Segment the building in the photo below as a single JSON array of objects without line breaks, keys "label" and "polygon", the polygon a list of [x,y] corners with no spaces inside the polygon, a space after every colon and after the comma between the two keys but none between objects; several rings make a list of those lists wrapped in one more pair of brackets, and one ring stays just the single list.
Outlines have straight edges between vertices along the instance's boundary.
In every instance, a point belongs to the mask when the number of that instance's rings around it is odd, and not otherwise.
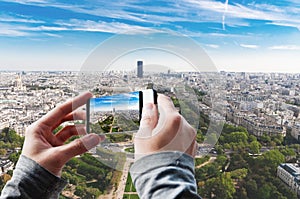
[{"label": "building", "polygon": [[283,163],[279,165],[277,169],[277,175],[289,188],[299,196],[300,194],[300,168],[298,164],[287,163]]},{"label": "building", "polygon": [[295,124],[292,128],[291,135],[298,141],[300,141],[300,123]]},{"label": "building", "polygon": [[139,78],[143,78],[143,61],[137,61],[137,77]]}]

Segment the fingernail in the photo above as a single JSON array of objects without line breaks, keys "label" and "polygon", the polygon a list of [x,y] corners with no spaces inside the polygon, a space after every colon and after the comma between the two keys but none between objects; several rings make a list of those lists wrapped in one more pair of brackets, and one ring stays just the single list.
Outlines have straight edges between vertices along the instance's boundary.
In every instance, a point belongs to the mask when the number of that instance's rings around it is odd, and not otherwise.
[{"label": "fingernail", "polygon": [[86,148],[89,150],[98,145],[100,141],[100,137],[98,135],[94,134],[89,134],[85,136],[82,139],[82,141]]},{"label": "fingernail", "polygon": [[101,134],[100,136],[99,134],[100,142],[104,141],[106,137],[104,136],[106,135]]},{"label": "fingernail", "polygon": [[147,103],[144,108],[146,112],[147,111],[151,111],[153,107],[154,106],[150,103]]},{"label": "fingernail", "polygon": [[145,118],[143,119],[147,118],[151,118],[151,117],[153,114],[153,105],[150,103],[146,104],[143,108],[142,114],[142,118]]}]

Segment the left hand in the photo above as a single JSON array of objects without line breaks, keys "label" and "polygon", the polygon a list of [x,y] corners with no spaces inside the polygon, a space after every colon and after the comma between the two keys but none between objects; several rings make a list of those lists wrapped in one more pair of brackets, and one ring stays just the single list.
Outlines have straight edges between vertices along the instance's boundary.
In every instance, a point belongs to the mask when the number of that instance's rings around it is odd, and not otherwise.
[{"label": "left hand", "polygon": [[[43,117],[28,127],[25,133],[25,141],[23,147],[22,154],[29,158],[30,158],[55,175],[60,177],[62,169],[68,160],[77,155],[79,155],[89,150],[97,145],[104,139],[95,134],[86,134],[85,128],[73,125],[67,126],[60,130],[57,134],[53,135],[53,130],[57,128],[62,123],[66,121],[70,121],[74,119],[79,120],[85,120],[85,113],[81,113],[74,111],[79,107],[86,103],[88,99],[92,97],[91,93],[87,92],[80,95],[71,100],[64,103],[58,106]],[[69,138],[76,135],[85,135],[67,144],[64,144]]]}]

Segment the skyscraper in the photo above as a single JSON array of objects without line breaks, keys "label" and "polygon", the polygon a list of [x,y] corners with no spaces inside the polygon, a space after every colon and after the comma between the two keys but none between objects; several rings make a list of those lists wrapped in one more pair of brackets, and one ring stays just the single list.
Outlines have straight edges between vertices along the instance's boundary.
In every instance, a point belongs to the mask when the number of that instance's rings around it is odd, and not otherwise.
[{"label": "skyscraper", "polygon": [[137,77],[139,78],[143,78],[143,61],[137,61]]}]

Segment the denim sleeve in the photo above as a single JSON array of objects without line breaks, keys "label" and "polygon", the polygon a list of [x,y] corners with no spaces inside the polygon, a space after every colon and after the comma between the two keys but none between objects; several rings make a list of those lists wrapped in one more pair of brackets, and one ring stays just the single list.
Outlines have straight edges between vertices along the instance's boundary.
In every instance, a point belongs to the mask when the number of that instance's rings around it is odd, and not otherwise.
[{"label": "denim sleeve", "polygon": [[197,193],[197,188],[196,181],[194,175],[194,160],[192,157],[180,152],[162,152],[146,156],[136,161],[131,168],[130,171],[134,184],[139,195],[141,199],[177,199],[181,198],[192,199],[202,199]]},{"label": "denim sleeve", "polygon": [[66,181],[54,175],[29,158],[25,156],[21,155],[18,161],[12,177],[7,183],[3,189],[1,194],[0,199],[41,199],[58,198],[60,193],[66,185],[67,183]]}]

